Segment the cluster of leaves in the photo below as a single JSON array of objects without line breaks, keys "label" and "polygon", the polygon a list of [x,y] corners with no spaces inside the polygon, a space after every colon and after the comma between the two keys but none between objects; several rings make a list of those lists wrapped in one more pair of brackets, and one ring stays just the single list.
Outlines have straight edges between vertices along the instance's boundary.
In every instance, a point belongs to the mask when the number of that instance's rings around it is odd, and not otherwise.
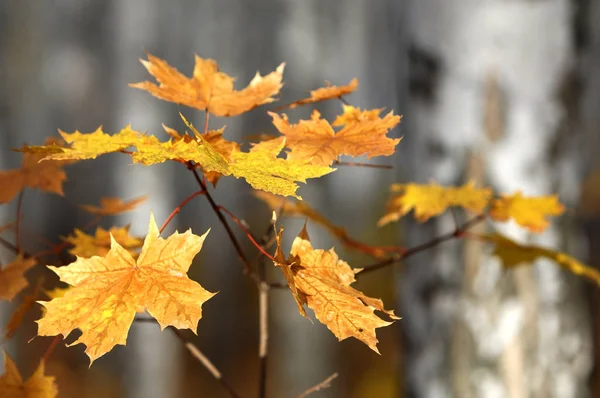
[{"label": "cluster of leaves", "polygon": [[[331,123],[315,110],[309,119],[290,123],[286,114],[267,112],[280,136],[265,138],[243,152],[239,143],[225,139],[225,128],[208,130],[208,116],[235,116],[274,101],[282,86],[284,64],[265,76],[257,74],[245,89],[234,90],[234,78],[220,71],[215,61],[196,56],[192,78],[185,76],[162,59],[150,55],[142,63],[155,80],[131,84],[161,99],[204,111],[206,120],[201,133],[181,115],[190,132],[181,133],[163,125],[169,139],[165,141],[127,126],[112,135],[99,128],[91,133],[59,131],[61,138],[51,138],[43,146],[23,146],[23,165],[17,169],[0,172],[0,204],[20,198],[26,186],[63,196],[62,184],[66,179],[64,167],[76,162],[116,152],[131,156],[132,162],[146,166],[172,161],[182,164],[193,172],[201,189],[174,210],[172,217],[194,196],[205,195],[227,229],[223,214],[227,213],[242,227],[256,247],[281,270],[301,315],[307,317],[306,306],[340,341],[353,336],[378,353],[375,329],[387,326],[399,318],[378,299],[370,297],[351,286],[357,276],[403,260],[411,254],[444,241],[440,238],[418,248],[371,246],[358,241],[300,199],[297,183],[332,173],[341,156],[391,156],[401,139],[386,136],[401,120],[392,111],[382,115],[382,109],[362,110],[343,102],[342,111]],[[200,236],[188,231],[161,238],[160,234],[171,218],[159,229],[151,213],[147,236],[143,238],[130,235],[128,227],[97,228],[93,235],[77,228],[50,252],[56,254],[65,249],[77,259],[65,266],[45,265],[45,253],[29,254],[20,249],[16,227],[16,245],[2,239],[0,243],[15,250],[16,258],[0,270],[0,300],[11,300],[29,285],[23,273],[40,263],[71,287],[63,290],[43,293],[39,281],[31,284],[34,292],[24,298],[6,332],[8,339],[42,293],[50,301],[37,301],[46,309],[38,322],[38,336],[67,336],[77,328],[82,334],[73,344],[83,343],[91,362],[108,352],[117,344],[125,345],[128,332],[137,312],[147,311],[162,328],[195,329],[202,315],[202,305],[215,295],[187,277],[187,271],[208,235],[208,231]],[[571,271],[600,282],[600,274],[565,254],[544,248],[520,244],[498,234],[476,235],[467,233],[468,227],[487,218],[499,222],[511,220],[535,234],[544,231],[549,225],[548,216],[558,216],[565,210],[556,197],[525,197],[519,192],[498,197],[488,188],[477,188],[472,182],[460,187],[445,187],[433,184],[395,184],[391,186],[392,196],[378,225],[383,226],[413,211],[416,219],[422,222],[441,214],[451,207],[461,207],[476,217],[459,228],[449,238],[473,238],[490,242],[506,267],[532,262],[537,257],[549,258]],[[245,179],[266,204],[281,215],[307,218],[324,227],[348,248],[369,254],[379,261],[363,268],[351,268],[333,250],[314,249],[305,228],[298,234],[286,259],[281,244],[283,229],[275,233],[274,252],[267,241],[258,243],[238,219],[212,201],[205,180],[217,185],[219,178],[229,176]],[[43,375],[43,363],[29,381],[24,384],[11,361],[7,360],[7,371],[0,381],[0,396],[20,396],[13,390],[43,389],[48,397],[57,395],[52,380]],[[283,107],[290,108],[341,97],[358,89],[357,79],[344,86],[328,86],[312,91],[310,96]],[[99,206],[81,206],[98,218],[132,210],[146,198],[142,197],[125,203],[118,198],[102,198]],[[257,285],[269,284],[261,278]]]}]

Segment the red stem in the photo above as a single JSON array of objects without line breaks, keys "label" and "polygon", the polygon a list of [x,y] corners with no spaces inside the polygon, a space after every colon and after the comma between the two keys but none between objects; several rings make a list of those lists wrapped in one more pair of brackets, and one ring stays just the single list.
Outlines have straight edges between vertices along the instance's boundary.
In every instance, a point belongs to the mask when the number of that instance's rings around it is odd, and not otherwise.
[{"label": "red stem", "polygon": [[162,233],[166,227],[174,217],[177,213],[178,214],[185,205],[194,198],[198,196],[202,195],[206,193],[206,191],[202,189],[193,193],[180,203],[171,213],[167,219],[160,228],[159,233]]},{"label": "red stem", "polygon": [[42,359],[42,360],[46,364],[48,359],[54,350],[59,341],[62,339],[62,335],[58,334],[60,335],[55,336],[51,343],[47,349]]},{"label": "red stem", "polygon": [[263,248],[260,244],[256,242],[256,241],[252,235],[239,219],[234,215],[226,208],[219,204],[217,207],[221,211],[222,211],[229,215],[236,224],[241,228],[248,238],[259,251],[268,258],[272,261],[275,261],[273,257],[267,252]]}]

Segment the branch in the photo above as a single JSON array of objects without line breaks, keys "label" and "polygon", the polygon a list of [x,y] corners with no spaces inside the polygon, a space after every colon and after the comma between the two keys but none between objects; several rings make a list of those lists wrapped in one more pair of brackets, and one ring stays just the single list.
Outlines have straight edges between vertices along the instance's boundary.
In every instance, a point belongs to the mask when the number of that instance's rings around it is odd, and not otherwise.
[{"label": "branch", "polygon": [[264,261],[261,261],[259,266],[260,268],[259,276],[261,280],[259,295],[259,363],[259,398],[266,398],[267,374],[268,347],[269,329],[268,311],[269,307],[269,294],[270,290],[269,286],[265,281],[265,270]]},{"label": "branch", "polygon": [[175,215],[179,213],[184,206],[195,197],[206,193],[206,191],[204,190],[200,190],[195,192],[180,203],[172,212],[167,219],[160,228],[159,233],[162,233],[163,231],[170,222],[174,217]]},{"label": "branch", "polygon": [[272,261],[275,261],[271,254],[265,251],[261,244],[257,243],[256,240],[246,226],[244,221],[239,219],[228,210],[224,206],[218,205],[218,210],[223,211],[230,216],[235,223],[240,227],[249,239],[253,244],[261,253]]},{"label": "branch", "polygon": [[331,383],[334,379],[338,377],[339,374],[336,372],[318,384],[310,388],[304,392],[300,394],[297,398],[303,398],[315,392],[317,392],[323,389],[331,387]]},{"label": "branch", "polygon": [[223,377],[221,373],[209,359],[192,343],[177,329],[173,327],[168,328],[183,342],[186,348],[196,360],[198,360],[221,385],[221,386],[225,388],[231,397],[236,398],[240,398],[240,395],[238,395],[229,383]]},{"label": "branch", "polygon": [[467,230],[485,219],[486,215],[485,214],[481,214],[466,222],[461,226],[456,227],[454,231],[446,234],[441,235],[425,243],[409,248],[402,253],[376,263],[363,267],[363,269],[360,273],[356,274],[358,277],[404,260],[406,258],[436,246],[442,243],[455,238],[463,238]]},{"label": "branch", "polygon": [[[174,327],[167,328],[172,331],[175,335],[184,345],[191,355],[203,365],[209,372],[229,393],[231,397],[240,398],[240,397],[231,386],[223,377],[221,373],[211,361],[186,337],[183,334],[180,330]],[[150,323],[157,324],[156,319],[148,317],[135,317],[133,322],[140,323]]]},{"label": "branch", "polygon": [[21,252],[20,237],[20,226],[21,222],[22,208],[24,196],[24,190],[21,190],[19,194],[17,205],[16,215],[15,236],[15,245],[17,250],[17,254]]},{"label": "branch", "polygon": [[248,259],[242,249],[240,244],[224,216],[212,197],[205,184],[200,177],[194,165],[191,161],[186,163],[188,168],[192,172],[198,184],[205,193],[205,195],[208,200],[210,205],[225,229],[237,253],[239,260],[242,262],[245,274],[249,276],[258,284],[260,283],[259,278],[252,272],[249,260]]},{"label": "branch", "polygon": [[393,166],[387,165],[372,164],[368,163],[354,162],[346,162],[337,160],[332,164],[339,166],[344,166],[363,167],[367,168],[388,169],[393,169]]}]

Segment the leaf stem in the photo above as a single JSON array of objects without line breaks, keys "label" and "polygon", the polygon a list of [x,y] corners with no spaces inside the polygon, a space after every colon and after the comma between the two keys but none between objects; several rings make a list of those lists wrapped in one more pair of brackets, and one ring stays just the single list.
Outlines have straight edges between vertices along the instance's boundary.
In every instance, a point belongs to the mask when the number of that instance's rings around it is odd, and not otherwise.
[{"label": "leaf stem", "polygon": [[229,215],[236,224],[241,228],[248,238],[253,244],[261,253],[272,261],[275,261],[271,254],[265,251],[263,247],[258,243],[251,233],[244,224],[243,220],[240,220],[234,215],[226,208],[224,206],[218,205],[218,209],[224,212]]},{"label": "leaf stem", "polygon": [[162,233],[167,226],[174,217],[175,215],[179,213],[184,206],[194,198],[201,195],[205,194],[207,192],[204,190],[200,190],[193,193],[185,199],[174,209],[166,220],[160,228],[158,233]]}]

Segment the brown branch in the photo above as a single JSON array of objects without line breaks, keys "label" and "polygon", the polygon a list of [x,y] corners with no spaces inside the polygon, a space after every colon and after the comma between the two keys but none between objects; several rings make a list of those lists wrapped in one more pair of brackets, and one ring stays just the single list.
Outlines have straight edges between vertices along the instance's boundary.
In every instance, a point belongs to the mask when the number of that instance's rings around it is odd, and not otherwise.
[{"label": "brown branch", "polygon": [[208,358],[192,343],[177,329],[173,327],[168,328],[183,342],[185,347],[196,360],[198,360],[221,385],[222,387],[226,389],[230,396],[234,398],[240,398],[240,397],[230,384],[223,378],[222,374]]},{"label": "brown branch", "polygon": [[255,283],[259,284],[260,281],[256,274],[252,272],[249,260],[244,253],[240,244],[224,216],[219,207],[215,202],[207,188],[206,184],[203,182],[198,173],[193,162],[187,162],[187,167],[193,174],[198,184],[205,193],[205,196],[209,202],[210,205],[221,223],[224,227],[229,238],[235,249],[239,259],[243,265],[244,273],[253,279]]},{"label": "brown branch", "polygon": [[323,389],[329,388],[331,387],[331,383],[334,379],[338,377],[339,374],[336,372],[318,384],[310,388],[299,395],[298,394],[297,398],[303,398],[315,392],[317,392]]},{"label": "brown branch", "polygon": [[20,228],[22,211],[22,207],[24,196],[24,190],[21,190],[18,197],[16,214],[15,237],[15,245],[17,250],[17,254],[21,252],[20,239]]},{"label": "brown branch", "polygon": [[387,165],[372,164],[368,163],[354,162],[346,162],[337,160],[333,163],[334,165],[343,166],[362,167],[367,168],[388,169],[393,169],[393,166]]},{"label": "brown branch", "polygon": [[404,253],[396,255],[376,263],[363,267],[363,270],[356,275],[358,277],[363,275],[391,265],[404,260],[406,258],[436,246],[451,239],[464,237],[466,231],[473,226],[484,220],[486,216],[485,214],[481,214],[466,222],[461,226],[456,227],[454,231],[449,233],[438,236],[429,241],[407,249]]}]

